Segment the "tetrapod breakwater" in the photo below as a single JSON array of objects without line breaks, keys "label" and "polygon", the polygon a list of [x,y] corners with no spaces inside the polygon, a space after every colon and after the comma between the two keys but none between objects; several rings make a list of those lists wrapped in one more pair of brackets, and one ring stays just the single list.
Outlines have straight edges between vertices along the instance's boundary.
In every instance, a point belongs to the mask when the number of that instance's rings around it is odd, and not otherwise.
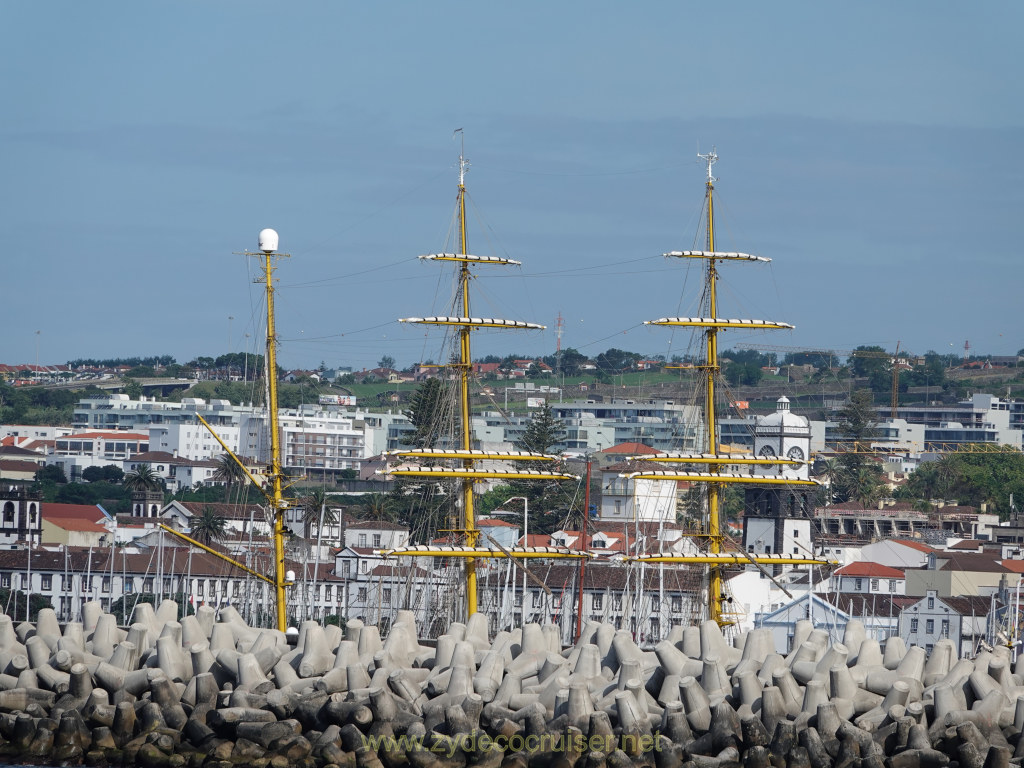
[{"label": "tetrapod breakwater", "polygon": [[280,631],[249,627],[234,608],[202,608],[178,621],[178,605],[166,600],[157,608],[140,602],[126,630],[96,602],[85,605],[82,622],[60,626],[52,609],[40,611],[36,624],[17,623],[0,614],[0,755],[11,761],[156,767],[355,768],[733,768],[1006,768],[1024,758],[1024,670],[1011,669],[1010,650],[1002,647],[962,660],[952,640],[940,640],[930,652],[892,637],[880,644],[854,619],[839,643],[806,620],[795,624],[792,653],[778,655],[769,630],[751,630],[728,642],[715,622],[675,629],[651,651],[639,648],[629,633],[601,623],[588,623],[575,647],[561,648],[556,627],[533,624],[490,638],[484,614],[450,626],[432,648],[420,645],[412,613],[400,611],[384,640],[377,628],[353,619],[343,628],[303,622],[294,647]]}]

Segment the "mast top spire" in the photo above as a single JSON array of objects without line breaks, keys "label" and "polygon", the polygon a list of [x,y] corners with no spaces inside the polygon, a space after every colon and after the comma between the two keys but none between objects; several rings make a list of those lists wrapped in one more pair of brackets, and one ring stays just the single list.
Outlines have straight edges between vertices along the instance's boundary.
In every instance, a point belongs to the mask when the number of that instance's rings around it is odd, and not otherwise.
[{"label": "mast top spire", "polygon": [[454,131],[453,138],[457,135],[459,135],[461,139],[461,143],[459,159],[459,186],[464,187],[465,174],[470,166],[470,163],[465,159],[464,152],[464,136],[463,129],[459,128]]},{"label": "mast top spire", "polygon": [[712,150],[707,154],[698,153],[697,156],[706,162],[707,170],[707,184],[710,185],[717,181],[718,179],[712,175],[712,166],[717,162],[718,158],[716,151],[716,147],[713,146]]}]

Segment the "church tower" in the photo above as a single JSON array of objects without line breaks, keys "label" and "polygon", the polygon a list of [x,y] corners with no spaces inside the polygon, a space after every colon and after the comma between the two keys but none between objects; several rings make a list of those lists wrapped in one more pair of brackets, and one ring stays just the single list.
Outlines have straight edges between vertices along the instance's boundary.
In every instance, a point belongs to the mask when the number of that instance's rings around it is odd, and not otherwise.
[{"label": "church tower", "polygon": [[[771,485],[747,487],[744,497],[743,547],[750,554],[784,554],[810,557],[813,553],[812,529],[814,489],[806,486]],[[777,412],[765,417],[758,417],[755,426],[754,453],[759,459],[780,457],[802,463],[796,464],[764,465],[756,467],[756,474],[779,475],[796,480],[809,480],[810,427],[808,420],[791,412],[789,400],[782,396],[777,402]],[[774,566],[776,575],[793,566]]]}]

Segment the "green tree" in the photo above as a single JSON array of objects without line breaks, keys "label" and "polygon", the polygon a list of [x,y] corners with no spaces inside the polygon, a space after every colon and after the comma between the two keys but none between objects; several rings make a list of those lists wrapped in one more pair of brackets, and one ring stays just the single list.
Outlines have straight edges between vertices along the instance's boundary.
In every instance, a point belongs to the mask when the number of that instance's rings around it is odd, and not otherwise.
[{"label": "green tree", "polygon": [[194,517],[191,521],[190,531],[193,538],[209,546],[213,542],[222,540],[225,536],[227,531],[227,522],[225,518],[217,514],[213,507],[205,506],[200,515]]},{"label": "green tree", "polygon": [[155,471],[150,464],[145,463],[139,465],[135,470],[124,476],[123,485],[132,492],[140,491],[142,492],[163,490],[164,486],[164,482]]},{"label": "green tree", "polygon": [[395,369],[396,365],[396,361],[392,356],[385,354],[380,359],[377,364],[377,368],[388,369]]},{"label": "green tree", "polygon": [[[0,588],[0,611],[8,615],[17,623],[25,619],[25,605],[26,595],[24,591],[5,588]],[[52,607],[50,598],[33,593],[30,598],[29,622],[37,622],[39,610]]]},{"label": "green tree", "polygon": [[137,400],[143,395],[143,389],[141,384],[136,380],[126,376],[123,380],[123,391],[131,400]]},{"label": "green tree", "polygon": [[724,374],[727,381],[734,386],[755,386],[760,382],[763,377],[763,371],[760,365],[756,363],[745,363],[736,362],[725,365],[724,369]]},{"label": "green tree", "polygon": [[337,512],[328,506],[329,498],[324,488],[313,488],[302,499],[303,519],[308,533],[314,526],[318,526],[322,523],[324,527],[332,526],[338,523]]},{"label": "green tree", "polygon": [[43,483],[47,482],[63,484],[69,482],[62,467],[58,465],[47,465],[38,470],[35,474],[35,478],[37,482]]},{"label": "green tree", "polygon": [[595,361],[598,369],[609,374],[616,374],[628,369],[632,369],[634,363],[641,358],[640,354],[615,348],[612,348],[599,354]]},{"label": "green tree", "polygon": [[853,392],[844,408],[840,410],[838,428],[844,442],[844,451],[839,454],[840,473],[834,486],[834,499],[840,502],[854,500],[870,503],[881,496],[883,480],[881,467],[868,456],[871,438],[877,434],[875,427],[877,416],[871,391],[863,389]]},{"label": "green tree", "polygon": [[82,479],[88,482],[97,482],[104,481],[117,483],[122,481],[125,473],[121,468],[115,465],[107,465],[102,467],[92,466],[85,469],[82,473]]},{"label": "green tree", "polygon": [[223,483],[229,491],[237,484],[246,482],[247,478],[242,468],[231,455],[225,452],[214,457],[214,461],[217,465],[211,477],[216,482]]},{"label": "green tree", "polygon": [[433,447],[440,437],[455,428],[454,392],[450,384],[439,378],[431,378],[421,383],[411,397],[409,409],[404,412],[415,427],[415,432],[411,441],[415,447],[422,448]]},{"label": "green tree", "polygon": [[[508,485],[510,496],[524,497],[528,500],[530,516],[530,533],[549,533],[556,529],[560,520],[560,512],[565,510],[573,501],[572,492],[564,481],[549,479],[511,480]],[[545,403],[540,409],[535,410],[522,436],[516,443],[517,449],[535,453],[550,454],[558,443],[564,439],[565,431],[564,427],[554,414],[549,404]],[[516,462],[520,468],[547,471],[564,471],[563,461]],[[580,499],[578,511],[582,512],[582,499]]]},{"label": "green tree", "polygon": [[1011,494],[1015,500],[1024,499],[1024,454],[1009,446],[978,446],[979,451],[947,454],[937,461],[922,464],[912,474],[899,493],[900,498],[917,501],[936,499],[955,500],[961,504],[976,506],[986,503],[1004,518],[1009,514]]}]

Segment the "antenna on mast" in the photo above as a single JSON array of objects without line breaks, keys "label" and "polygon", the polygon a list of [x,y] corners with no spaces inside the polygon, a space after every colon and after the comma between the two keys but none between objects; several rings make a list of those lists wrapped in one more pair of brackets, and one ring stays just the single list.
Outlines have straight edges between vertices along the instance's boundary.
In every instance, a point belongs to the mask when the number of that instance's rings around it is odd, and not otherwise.
[{"label": "antenna on mast", "polygon": [[465,175],[471,164],[465,159],[464,152],[464,135],[463,128],[458,128],[453,133],[453,140],[456,135],[461,135],[461,143],[459,161],[459,186],[463,188],[464,184]]},{"label": "antenna on mast", "polygon": [[717,162],[718,158],[715,145],[710,152],[705,154],[697,152],[697,156],[706,162],[707,168],[707,183],[711,184],[718,180],[718,179],[711,174],[713,164]]}]

